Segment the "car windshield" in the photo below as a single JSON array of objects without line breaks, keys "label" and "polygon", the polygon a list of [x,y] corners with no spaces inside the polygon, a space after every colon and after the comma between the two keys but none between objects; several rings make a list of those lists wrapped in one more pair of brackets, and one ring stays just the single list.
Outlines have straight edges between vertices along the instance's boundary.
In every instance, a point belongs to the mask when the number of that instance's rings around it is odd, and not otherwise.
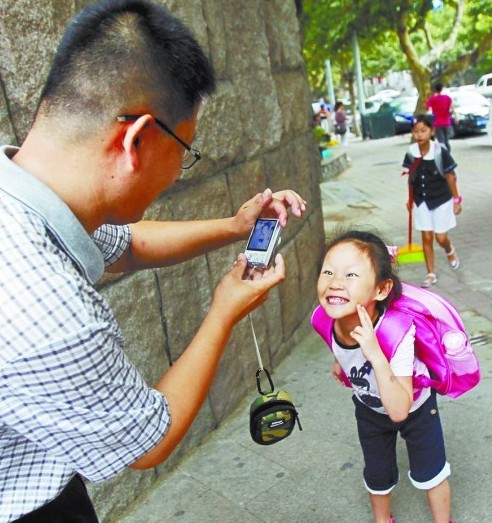
[{"label": "car windshield", "polygon": [[483,96],[478,93],[471,91],[467,91],[465,92],[453,93],[452,96],[453,104],[458,107],[466,105],[483,105],[488,106],[489,104],[488,100]]}]

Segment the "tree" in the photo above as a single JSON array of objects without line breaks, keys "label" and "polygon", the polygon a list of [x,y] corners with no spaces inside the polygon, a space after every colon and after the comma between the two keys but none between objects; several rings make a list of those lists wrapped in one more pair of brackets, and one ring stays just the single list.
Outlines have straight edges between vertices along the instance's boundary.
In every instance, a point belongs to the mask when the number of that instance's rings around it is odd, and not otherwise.
[{"label": "tree", "polygon": [[335,62],[350,51],[351,36],[356,32],[360,43],[364,69],[374,58],[393,70],[407,68],[411,71],[415,85],[420,95],[418,109],[422,108],[431,91],[431,83],[439,80],[445,84],[459,72],[478,65],[481,59],[490,63],[492,52],[492,2],[488,0],[444,0],[441,10],[435,11],[433,0],[304,0],[302,20],[304,37],[304,52],[311,81],[316,77],[315,70],[320,71],[319,65],[320,55]]}]

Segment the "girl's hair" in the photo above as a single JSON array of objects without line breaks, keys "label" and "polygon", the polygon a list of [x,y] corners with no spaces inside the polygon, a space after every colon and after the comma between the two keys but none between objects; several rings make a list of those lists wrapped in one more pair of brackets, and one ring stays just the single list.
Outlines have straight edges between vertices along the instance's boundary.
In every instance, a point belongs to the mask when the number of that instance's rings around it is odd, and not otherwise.
[{"label": "girl's hair", "polygon": [[421,122],[432,130],[434,127],[433,115],[427,114],[419,114],[414,117],[413,122],[413,126],[417,125],[416,124]]},{"label": "girl's hair", "polygon": [[391,279],[394,283],[391,291],[386,299],[378,303],[378,308],[381,312],[387,307],[391,300],[396,300],[402,295],[402,285],[400,280],[395,271],[388,248],[382,238],[378,235],[369,231],[337,229],[329,240],[327,247],[327,252],[337,245],[343,243],[352,243],[356,245],[360,251],[366,254],[370,261],[376,276],[376,283],[381,283],[386,280]]},{"label": "girl's hair", "polygon": [[334,107],[335,111],[337,110],[344,105],[342,101],[338,101],[336,102]]}]

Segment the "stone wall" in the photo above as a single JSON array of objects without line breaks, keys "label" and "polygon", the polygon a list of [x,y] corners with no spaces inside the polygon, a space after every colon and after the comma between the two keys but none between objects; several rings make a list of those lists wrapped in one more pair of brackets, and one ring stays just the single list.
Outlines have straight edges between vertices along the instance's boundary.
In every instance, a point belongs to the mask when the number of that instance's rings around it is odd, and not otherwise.
[{"label": "stone wall", "polygon": [[[324,241],[324,234],[319,192],[320,164],[318,150],[310,129],[310,96],[301,51],[299,27],[294,0],[169,0],[166,5],[189,25],[208,53],[216,69],[219,82],[218,92],[203,108],[199,117],[195,146],[204,153],[204,159],[148,209],[147,218],[169,220],[205,219],[232,215],[244,201],[266,187],[295,189],[310,203],[303,221],[292,218],[282,237],[282,251],[286,259],[288,275],[285,282],[271,292],[269,300],[252,315],[265,366],[273,369],[287,355],[309,329],[309,316],[315,301],[316,278]],[[123,277],[102,279],[99,290],[111,304],[126,336],[128,355],[151,385],[182,352],[198,328],[210,303],[215,286],[244,245],[236,244],[172,268],[142,272]],[[64,27],[73,14],[84,4],[83,0],[2,0],[0,8],[0,139],[2,143],[19,144],[26,135],[51,58]],[[110,521],[160,475],[173,466],[223,420],[245,396],[254,397],[257,362],[248,321],[243,321],[236,328],[224,355],[207,400],[187,437],[165,464],[147,472],[126,471],[101,486],[89,485],[101,521]]]}]

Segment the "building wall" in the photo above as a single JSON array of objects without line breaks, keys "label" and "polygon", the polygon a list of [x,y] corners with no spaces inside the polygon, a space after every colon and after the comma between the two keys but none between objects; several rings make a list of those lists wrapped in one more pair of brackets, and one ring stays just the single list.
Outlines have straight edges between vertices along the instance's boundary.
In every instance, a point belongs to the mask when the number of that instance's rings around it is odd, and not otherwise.
[{"label": "building wall", "polygon": [[[218,76],[218,93],[202,107],[199,117],[195,146],[204,153],[204,159],[155,202],[147,212],[147,218],[169,220],[205,219],[233,215],[243,202],[266,187],[274,189],[293,188],[308,201],[308,210],[303,220],[291,219],[282,236],[281,250],[287,261],[287,280],[270,293],[269,300],[252,315],[265,366],[272,370],[292,349],[309,329],[309,316],[314,304],[317,274],[324,241],[324,234],[319,192],[320,170],[319,154],[310,129],[310,95],[301,50],[299,27],[294,0],[170,0],[164,3],[189,25],[210,56]],[[227,247],[172,268],[141,272],[123,277],[105,277],[99,285],[100,291],[111,304],[126,336],[126,352],[151,385],[176,360],[189,343],[208,309],[215,286],[244,247],[242,243]],[[0,143],[20,144],[26,135],[56,45],[67,22],[85,2],[80,0],[2,0],[0,7]],[[243,398],[256,394],[255,373],[258,365],[248,321],[244,319],[236,328],[226,350],[206,402],[185,440],[165,464],[148,472],[126,471],[102,485],[88,485],[102,522],[109,521],[194,447],[228,415]]]}]

